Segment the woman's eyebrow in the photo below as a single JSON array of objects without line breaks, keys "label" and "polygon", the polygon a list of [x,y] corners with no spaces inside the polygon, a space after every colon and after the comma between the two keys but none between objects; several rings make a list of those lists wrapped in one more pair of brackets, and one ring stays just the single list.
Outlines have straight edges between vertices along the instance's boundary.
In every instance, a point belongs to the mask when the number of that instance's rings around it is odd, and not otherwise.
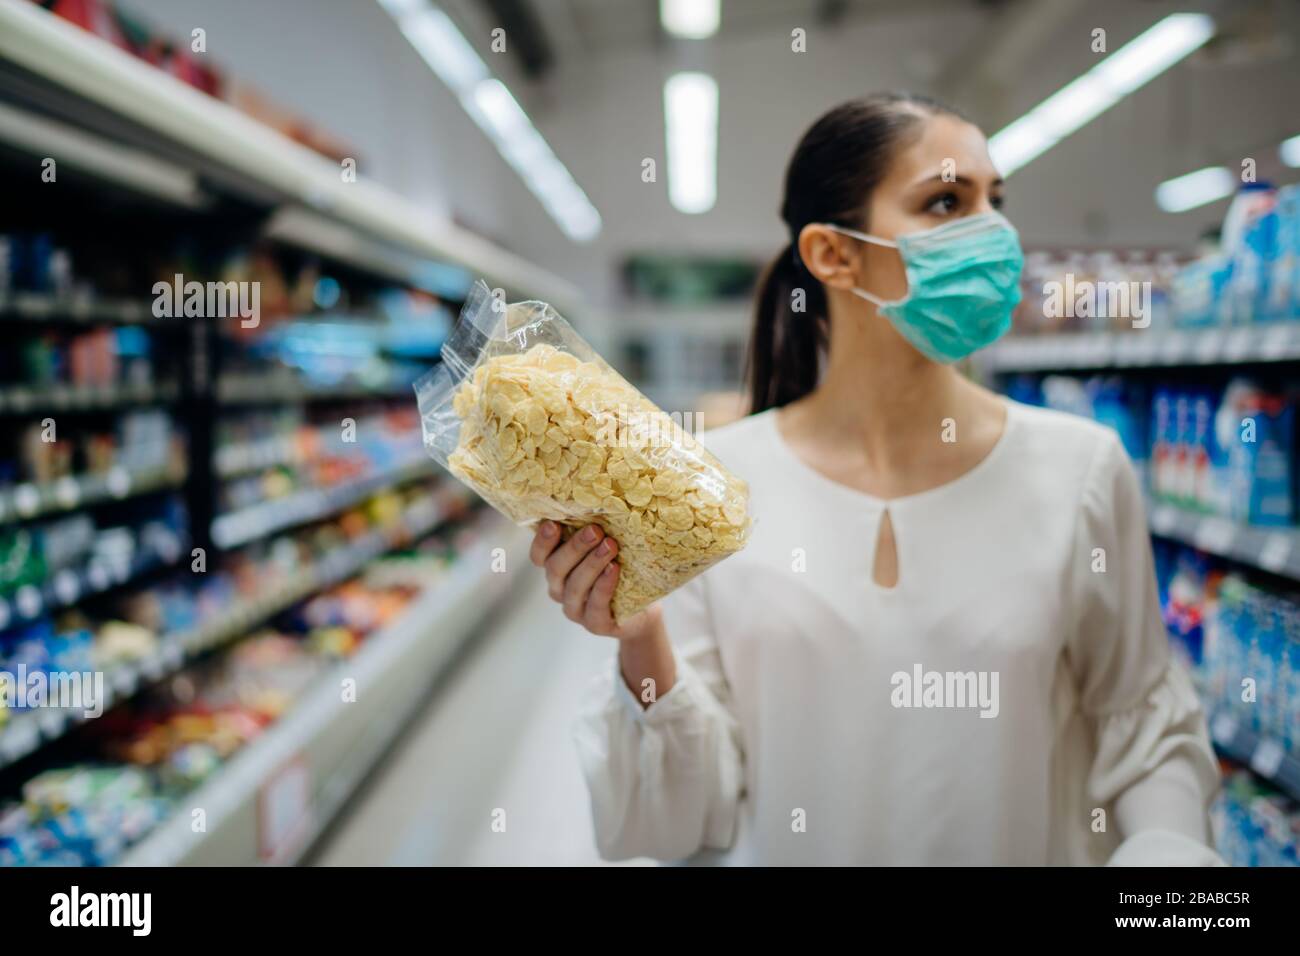
[{"label": "woman's eyebrow", "polygon": [[[915,186],[933,182],[956,183],[965,186],[970,186],[974,184],[969,177],[958,175],[956,176],[946,177],[941,173],[939,174],[929,175],[915,181],[912,185]],[[998,187],[1004,185],[1004,179],[998,176],[989,183],[989,188]]]}]

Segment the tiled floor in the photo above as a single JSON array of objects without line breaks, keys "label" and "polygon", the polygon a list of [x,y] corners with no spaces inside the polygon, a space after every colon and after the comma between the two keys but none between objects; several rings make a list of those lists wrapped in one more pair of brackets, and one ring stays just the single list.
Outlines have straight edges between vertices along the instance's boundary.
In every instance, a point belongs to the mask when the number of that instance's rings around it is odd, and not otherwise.
[{"label": "tiled floor", "polygon": [[[318,865],[600,865],[592,837],[588,799],[569,729],[585,686],[614,651],[613,641],[593,636],[568,622],[544,593],[540,575],[527,569],[512,601],[452,668],[394,750],[317,849],[311,861]],[[502,819],[504,810],[504,832],[494,832],[493,821]]]}]

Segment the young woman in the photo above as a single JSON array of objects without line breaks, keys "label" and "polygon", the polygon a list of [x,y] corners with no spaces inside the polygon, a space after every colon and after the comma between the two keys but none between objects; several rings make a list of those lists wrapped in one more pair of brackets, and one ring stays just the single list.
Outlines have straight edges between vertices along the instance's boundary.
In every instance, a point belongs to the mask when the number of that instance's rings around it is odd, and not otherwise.
[{"label": "young woman", "polygon": [[601,680],[577,730],[601,854],[765,864],[1212,864],[1206,809],[1218,779],[1198,700],[1185,672],[1171,657],[1160,614],[1140,489],[1116,433],[1085,420],[1010,402],[965,379],[951,364],[1005,333],[1018,298],[1022,256],[1016,232],[999,213],[1003,188],[980,130],[937,102],[889,94],[841,105],[809,128],[789,164],[781,213],[791,240],[762,280],[750,365],[751,416],[704,434],[709,449],[750,484],[754,524],[749,546],[618,628],[608,609],[618,574],[617,545],[593,525],[561,546],[553,524],[540,526],[530,552],[568,618],[619,641],[616,665]]}]

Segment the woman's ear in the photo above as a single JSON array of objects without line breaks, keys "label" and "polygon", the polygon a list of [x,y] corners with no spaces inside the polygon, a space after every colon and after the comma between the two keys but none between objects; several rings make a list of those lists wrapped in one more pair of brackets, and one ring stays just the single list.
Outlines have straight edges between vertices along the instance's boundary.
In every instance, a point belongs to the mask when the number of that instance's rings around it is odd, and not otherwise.
[{"label": "woman's ear", "polygon": [[798,252],[808,271],[825,286],[846,291],[858,283],[856,274],[858,251],[856,242],[823,225],[812,223],[802,228],[797,239]]}]

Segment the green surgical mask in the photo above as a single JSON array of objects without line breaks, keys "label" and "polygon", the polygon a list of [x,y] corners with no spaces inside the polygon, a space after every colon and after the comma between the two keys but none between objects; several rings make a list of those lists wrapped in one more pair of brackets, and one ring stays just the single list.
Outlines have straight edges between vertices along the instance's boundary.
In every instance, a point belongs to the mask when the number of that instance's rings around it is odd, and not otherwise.
[{"label": "green surgical mask", "polygon": [[898,249],[906,271],[909,292],[901,299],[887,302],[858,287],[851,289],[856,295],[878,306],[880,311],[913,346],[936,362],[953,363],[996,341],[1009,329],[1013,310],[1021,299],[1020,279],[1024,261],[1017,231],[1000,213],[992,212],[962,218],[928,230],[904,234],[894,242],[833,224],[824,224],[829,228],[862,241]]}]

